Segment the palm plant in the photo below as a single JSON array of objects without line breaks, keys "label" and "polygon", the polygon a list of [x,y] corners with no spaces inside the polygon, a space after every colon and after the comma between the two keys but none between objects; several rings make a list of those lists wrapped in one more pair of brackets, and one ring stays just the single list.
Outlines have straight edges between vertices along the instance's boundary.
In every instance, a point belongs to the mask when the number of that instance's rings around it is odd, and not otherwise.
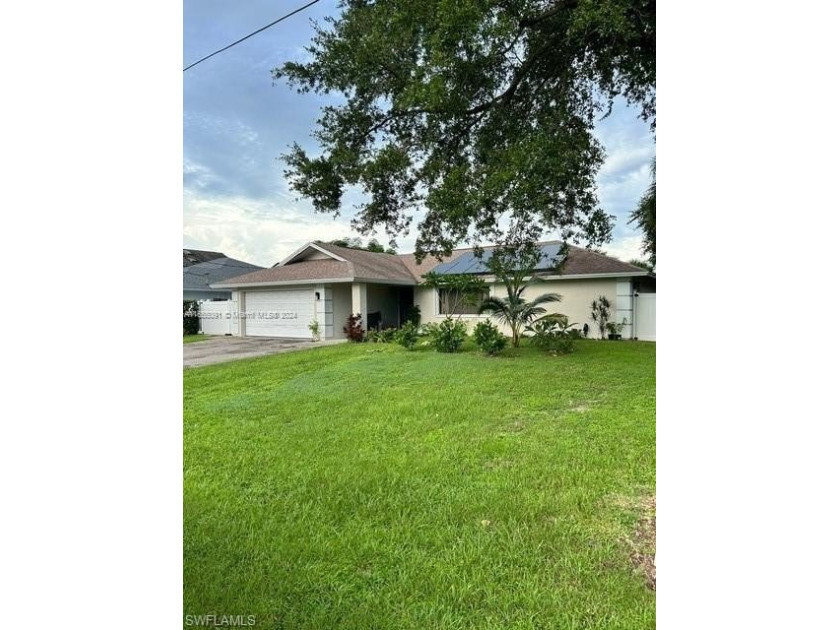
[{"label": "palm plant", "polygon": [[604,296],[600,296],[591,303],[591,318],[598,328],[602,340],[606,338],[607,327],[610,319],[610,311],[611,305],[608,299]]},{"label": "palm plant", "polygon": [[556,293],[548,293],[540,295],[529,301],[523,297],[524,290],[538,280],[534,275],[526,280],[523,272],[519,271],[512,275],[504,276],[503,280],[507,291],[507,296],[503,298],[489,297],[482,302],[479,308],[479,314],[489,312],[493,318],[508,325],[512,332],[512,347],[518,347],[523,329],[530,324],[547,313],[544,304],[560,302],[563,297]]}]

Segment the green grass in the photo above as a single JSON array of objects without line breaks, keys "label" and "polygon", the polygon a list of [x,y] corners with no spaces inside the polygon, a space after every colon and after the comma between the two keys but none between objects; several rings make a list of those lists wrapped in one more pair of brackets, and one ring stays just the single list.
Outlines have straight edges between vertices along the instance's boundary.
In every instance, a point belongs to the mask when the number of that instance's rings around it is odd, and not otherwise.
[{"label": "green grass", "polygon": [[347,344],[184,371],[184,614],[255,615],[257,628],[319,629],[602,628],[652,628],[655,624],[655,596],[631,562],[627,540],[638,516],[626,507],[637,497],[655,493],[655,345],[636,342],[581,342],[574,355],[550,357],[529,347],[491,359],[470,350],[449,356],[425,350],[410,352],[393,345]]},{"label": "green grass", "polygon": [[185,344],[203,341],[212,338],[206,335],[200,334],[193,335],[183,335],[183,343]]}]

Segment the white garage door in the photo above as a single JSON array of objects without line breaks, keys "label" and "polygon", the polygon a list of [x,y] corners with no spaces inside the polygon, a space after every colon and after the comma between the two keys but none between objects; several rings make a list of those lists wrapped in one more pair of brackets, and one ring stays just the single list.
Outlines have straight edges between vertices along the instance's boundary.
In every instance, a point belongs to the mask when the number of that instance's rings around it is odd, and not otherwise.
[{"label": "white garage door", "polygon": [[246,315],[245,332],[246,336],[263,336],[297,338],[310,338],[311,334],[307,327],[315,317],[314,289],[308,288],[270,291],[250,291],[245,294],[245,307]]}]

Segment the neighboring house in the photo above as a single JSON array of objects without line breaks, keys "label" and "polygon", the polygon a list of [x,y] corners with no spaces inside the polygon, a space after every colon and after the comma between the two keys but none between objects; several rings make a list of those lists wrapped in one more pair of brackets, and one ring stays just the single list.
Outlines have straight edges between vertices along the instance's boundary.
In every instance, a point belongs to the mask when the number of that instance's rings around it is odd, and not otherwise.
[{"label": "neighboring house", "polygon": [[183,249],[183,267],[186,267],[200,263],[226,257],[223,253],[201,250]]},{"label": "neighboring house", "polygon": [[[418,266],[412,254],[397,255],[344,248],[314,240],[274,266],[212,284],[210,289],[231,291],[243,325],[238,328],[239,335],[309,338],[309,323],[317,319],[325,339],[344,337],[342,329],[351,314],[362,314],[365,329],[402,325],[413,305],[420,306],[421,324],[443,320],[439,303],[447,294],[419,286],[423,275],[433,270],[438,273],[474,273],[488,281],[488,295],[505,296],[504,286],[487,273],[486,267],[475,257],[471,248],[456,250],[441,262],[429,256]],[[560,242],[542,243],[543,259],[537,270],[545,272],[544,281],[526,289],[526,299],[546,292],[558,292],[564,297],[560,303],[547,305],[552,311],[567,314],[572,322],[589,323],[590,303],[601,294],[613,303],[613,320],[627,320],[624,337],[638,337],[634,328],[634,307],[639,293],[655,294],[655,273],[579,247],[571,246],[561,274],[552,273],[550,261],[559,249]],[[477,315],[475,307],[467,307],[458,315],[471,326],[488,315]],[[656,338],[648,333],[645,338]]]},{"label": "neighboring house", "polygon": [[231,298],[231,290],[212,290],[209,285],[264,268],[252,264],[226,257],[224,253],[184,249],[183,284],[183,300],[226,300]]}]

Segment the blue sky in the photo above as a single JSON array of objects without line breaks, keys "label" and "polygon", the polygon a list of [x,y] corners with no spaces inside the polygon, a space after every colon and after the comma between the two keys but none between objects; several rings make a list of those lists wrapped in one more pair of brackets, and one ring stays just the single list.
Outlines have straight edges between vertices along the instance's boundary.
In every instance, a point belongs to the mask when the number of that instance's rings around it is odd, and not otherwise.
[{"label": "blue sky", "polygon": [[[325,0],[183,73],[183,246],[221,251],[232,257],[269,267],[308,240],[356,236],[351,227],[353,196],[345,197],[346,208],[338,219],[315,213],[307,200],[299,199],[288,189],[282,173],[284,165],[276,158],[294,142],[315,150],[310,135],[325,99],[314,94],[298,94],[283,83],[273,84],[269,71],[289,59],[306,59],[305,48],[312,34],[311,19],[319,19],[336,11],[336,0]],[[649,182],[649,163],[656,149],[647,125],[637,119],[636,111],[618,103],[610,117],[598,124],[597,133],[608,153],[599,177],[599,198],[604,209],[617,217],[612,242],[604,247],[610,254],[626,259],[639,256],[640,234],[627,224],[627,217]],[[184,0],[184,67],[304,4],[305,0],[232,2],[217,0]],[[412,234],[398,242],[400,251],[414,251]]]}]

